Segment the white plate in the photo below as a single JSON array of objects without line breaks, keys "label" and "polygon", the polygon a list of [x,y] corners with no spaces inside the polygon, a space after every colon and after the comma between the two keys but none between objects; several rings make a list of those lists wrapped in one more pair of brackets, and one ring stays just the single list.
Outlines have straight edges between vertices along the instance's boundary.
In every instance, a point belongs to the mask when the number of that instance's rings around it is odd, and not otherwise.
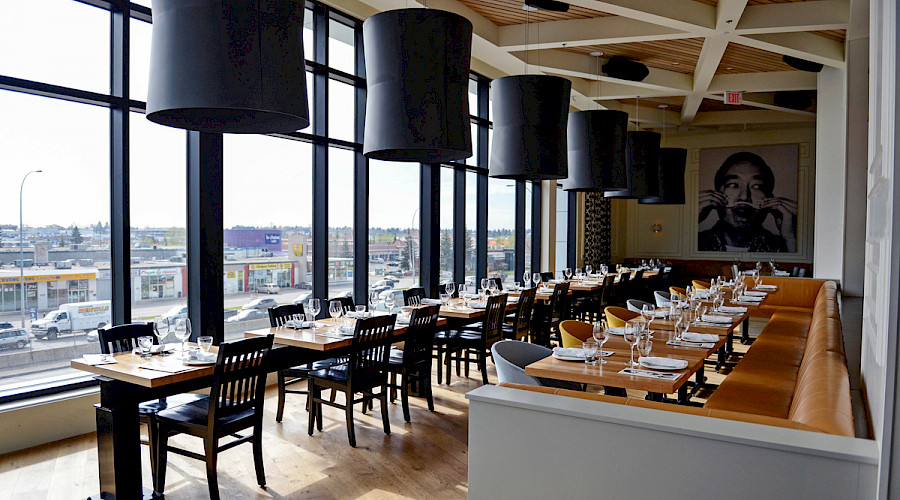
[{"label": "white plate", "polygon": [[183,364],[187,366],[204,366],[213,365],[217,362],[215,360],[209,361],[205,361],[194,359],[184,360]]},{"label": "white plate", "polygon": [[559,355],[556,353],[552,353],[552,356],[557,359],[564,361],[575,361],[584,362],[584,357],[582,356],[575,356]]},{"label": "white plate", "polygon": [[641,366],[652,369],[656,370],[660,370],[675,371],[682,370],[685,368],[675,368],[664,366],[662,366],[650,363],[641,363]]}]

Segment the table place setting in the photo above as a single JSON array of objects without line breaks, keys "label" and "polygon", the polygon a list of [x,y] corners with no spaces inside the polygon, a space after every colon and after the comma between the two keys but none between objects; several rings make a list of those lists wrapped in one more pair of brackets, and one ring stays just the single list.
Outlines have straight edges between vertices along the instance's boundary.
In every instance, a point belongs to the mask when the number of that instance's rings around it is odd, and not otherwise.
[{"label": "table place setting", "polygon": [[686,341],[682,340],[677,340],[673,339],[666,342],[667,345],[673,346],[693,348],[706,349],[711,349],[715,347],[715,343],[697,342]]},{"label": "table place setting", "polygon": [[743,293],[743,296],[755,297],[759,297],[764,298],[768,295],[768,293],[764,291],[754,290],[748,290]]},{"label": "table place setting", "polygon": [[325,327],[325,325],[321,323],[314,322],[314,321],[289,320],[284,323],[283,327],[294,329],[312,329]]},{"label": "table place setting", "polygon": [[420,301],[420,304],[433,306],[434,305],[442,305],[442,301],[439,299],[435,299],[425,298]]},{"label": "table place setting", "polygon": [[734,322],[735,318],[730,316],[725,316],[713,314],[705,314],[701,316],[701,323],[710,324],[715,326],[724,325],[730,325]]},{"label": "table place setting", "polygon": [[[582,347],[568,348],[554,347],[551,356],[562,361],[580,361],[582,362],[586,360],[585,352]],[[613,355],[614,351],[599,351],[597,354],[601,357],[607,357]]]},{"label": "table place setting", "polygon": [[669,373],[633,368],[626,368],[617,373],[620,373],[618,374],[653,378],[673,381],[678,379],[681,375],[678,373]]},{"label": "table place setting", "polygon": [[777,287],[776,285],[768,284],[760,284],[755,286],[755,290],[764,291],[777,291]]},{"label": "table place setting", "polygon": [[83,354],[83,358],[81,361],[85,364],[93,366],[108,364],[113,364],[117,363],[114,356],[106,354]]},{"label": "table place setting", "polygon": [[738,314],[742,315],[748,312],[748,308],[741,306],[723,306],[718,307],[717,313],[721,313],[738,315]]}]

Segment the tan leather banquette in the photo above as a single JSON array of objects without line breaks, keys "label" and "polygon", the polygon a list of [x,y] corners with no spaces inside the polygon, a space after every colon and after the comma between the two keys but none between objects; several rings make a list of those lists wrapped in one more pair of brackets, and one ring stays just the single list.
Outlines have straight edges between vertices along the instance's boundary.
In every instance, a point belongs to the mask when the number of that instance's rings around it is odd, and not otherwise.
[{"label": "tan leather banquette", "polygon": [[[760,306],[758,310],[752,311],[750,316],[757,317],[770,317],[776,310],[783,309],[811,313],[820,289],[826,280],[785,277],[762,277],[762,283],[777,286],[777,291],[769,293],[764,305]],[[744,283],[749,287],[753,286],[752,278],[745,278]]]},{"label": "tan leather banquette", "polygon": [[[783,280],[771,283],[778,285],[780,294],[782,306],[775,310],[769,321],[743,358],[710,397],[705,405],[706,409],[740,412],[791,420],[832,434],[854,436],[854,430],[850,396],[849,376],[843,348],[839,308],[836,283],[829,281],[795,279],[789,284]],[[803,303],[800,298],[810,297],[809,303]],[[812,290],[815,283],[819,285],[814,294]]]}]

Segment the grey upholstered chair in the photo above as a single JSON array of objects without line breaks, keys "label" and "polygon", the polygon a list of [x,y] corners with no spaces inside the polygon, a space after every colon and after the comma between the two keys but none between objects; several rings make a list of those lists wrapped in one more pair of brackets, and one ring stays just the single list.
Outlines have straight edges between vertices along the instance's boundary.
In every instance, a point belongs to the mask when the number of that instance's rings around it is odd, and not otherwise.
[{"label": "grey upholstered chair", "polygon": [[671,295],[669,292],[661,291],[654,291],[654,298],[656,302],[657,307],[661,308],[668,307],[671,301]]},{"label": "grey upholstered chair", "polygon": [[533,377],[525,374],[524,367],[532,363],[551,355],[553,351],[540,345],[514,340],[501,340],[491,346],[492,359],[496,366],[499,383],[513,383],[529,385],[545,386],[584,391],[584,385],[573,382]]},{"label": "grey upholstered chair", "polygon": [[655,309],[656,307],[654,304],[644,301],[636,299],[630,299],[626,301],[626,305],[628,310],[640,313],[645,305],[650,307],[651,309]]}]

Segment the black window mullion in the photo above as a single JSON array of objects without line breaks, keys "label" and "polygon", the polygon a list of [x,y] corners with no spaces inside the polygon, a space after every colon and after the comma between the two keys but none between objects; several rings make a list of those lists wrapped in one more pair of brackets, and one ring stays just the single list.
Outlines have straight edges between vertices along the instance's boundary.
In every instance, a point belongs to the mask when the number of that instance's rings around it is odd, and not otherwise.
[{"label": "black window mullion", "polygon": [[112,311],[111,318],[112,324],[122,324],[131,322],[130,216],[129,189],[129,108],[125,104],[129,99],[129,62],[130,10],[127,4],[120,7],[113,7],[111,11],[110,66],[110,87],[113,96],[120,98],[110,109],[110,246]]},{"label": "black window mullion", "polygon": [[[487,276],[487,225],[488,215],[487,211],[488,195],[488,179],[487,170],[489,162],[488,127],[479,123],[476,128],[478,134],[477,163],[483,170],[477,172],[477,181],[476,250],[476,285],[480,283],[480,279]],[[483,118],[488,117],[490,84],[486,79],[478,78],[477,95],[477,116]]]},{"label": "black window mullion", "polygon": [[[354,224],[354,292],[356,304],[367,304],[368,282],[368,238],[369,216],[368,198],[369,190],[369,171],[367,158],[363,154],[361,150],[356,150],[354,155],[355,161],[354,189],[355,197]],[[364,137],[365,109],[366,105],[366,86],[355,86],[355,137],[356,142],[361,143]],[[356,74],[365,77],[365,64],[362,31],[358,27],[355,31],[356,56],[355,65]]]},{"label": "black window mullion", "polygon": [[421,164],[420,187],[420,269],[421,285],[429,297],[437,297],[440,278],[440,182],[441,168],[440,164]]},{"label": "black window mullion", "polygon": [[532,182],[532,211],[530,215],[532,219],[531,258],[532,258],[531,267],[532,272],[540,272],[541,268],[541,242],[542,238],[541,199],[542,194],[541,182]]},{"label": "black window mullion", "polygon": [[[315,142],[313,148],[313,296],[326,300],[328,296],[328,173],[328,145],[324,142]],[[316,104],[314,110],[313,134],[320,137],[327,137],[328,127],[327,128],[328,76],[326,72],[316,71],[313,78],[313,99]],[[313,10],[314,20],[313,26],[314,34],[314,43],[313,60],[322,63],[327,62],[328,20],[326,7],[316,3]],[[322,307],[321,315],[327,312],[327,307]]]},{"label": "black window mullion", "polygon": [[454,263],[453,278],[456,283],[465,283],[466,265],[466,243],[467,239],[466,226],[466,170],[462,168],[454,168],[453,175],[454,180],[453,201],[453,223]]},{"label": "black window mullion", "polygon": [[515,253],[514,276],[513,282],[521,280],[526,266],[525,257],[525,232],[526,228],[525,219],[526,181],[516,181],[515,186],[515,236],[514,247]]},{"label": "black window mullion", "polygon": [[577,192],[572,191],[568,192],[567,231],[567,268],[576,268],[578,235],[577,232],[577,209],[578,205],[577,198]]}]

